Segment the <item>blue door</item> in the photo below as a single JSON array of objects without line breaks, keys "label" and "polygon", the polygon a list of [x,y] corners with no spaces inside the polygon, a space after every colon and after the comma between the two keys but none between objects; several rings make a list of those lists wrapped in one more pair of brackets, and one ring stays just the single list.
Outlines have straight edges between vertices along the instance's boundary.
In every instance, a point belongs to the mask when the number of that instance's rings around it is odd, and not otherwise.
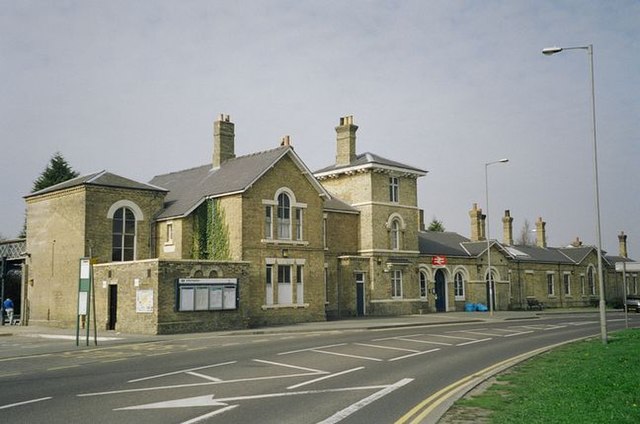
[{"label": "blue door", "polygon": [[436,312],[446,312],[446,280],[444,272],[440,269],[438,269],[435,274],[435,278]]}]

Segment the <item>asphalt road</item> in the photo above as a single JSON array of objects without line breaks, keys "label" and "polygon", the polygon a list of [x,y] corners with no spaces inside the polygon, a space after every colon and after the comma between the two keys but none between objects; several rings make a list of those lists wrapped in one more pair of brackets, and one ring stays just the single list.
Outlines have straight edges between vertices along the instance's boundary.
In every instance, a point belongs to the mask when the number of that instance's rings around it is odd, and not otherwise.
[{"label": "asphalt road", "polygon": [[[495,364],[537,349],[580,338],[600,335],[598,318],[596,314],[549,316],[543,319],[371,330],[342,330],[301,333],[226,335],[211,333],[163,340],[4,358],[0,362],[0,416],[3,422],[20,423],[274,423],[373,423],[413,422],[430,405],[423,400],[445,388]],[[609,332],[625,326],[623,314],[608,313]],[[640,316],[630,314],[630,326],[640,327]]]}]

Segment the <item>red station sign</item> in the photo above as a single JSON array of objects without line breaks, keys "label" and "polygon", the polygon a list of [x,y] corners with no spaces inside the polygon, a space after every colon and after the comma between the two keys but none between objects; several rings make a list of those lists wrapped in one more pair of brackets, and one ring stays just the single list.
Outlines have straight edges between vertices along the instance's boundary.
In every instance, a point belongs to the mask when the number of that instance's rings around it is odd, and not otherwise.
[{"label": "red station sign", "polygon": [[447,264],[447,260],[446,256],[434,256],[431,262],[433,266],[444,266]]}]

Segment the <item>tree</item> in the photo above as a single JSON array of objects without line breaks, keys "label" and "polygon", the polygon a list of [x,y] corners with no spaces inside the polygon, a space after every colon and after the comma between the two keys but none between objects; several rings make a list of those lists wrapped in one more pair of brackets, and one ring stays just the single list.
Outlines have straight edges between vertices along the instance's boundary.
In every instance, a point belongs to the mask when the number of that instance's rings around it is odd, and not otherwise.
[{"label": "tree", "polygon": [[56,152],[45,169],[35,181],[32,192],[36,192],[76,177],[79,175],[78,172],[74,171],[64,158],[59,152]]},{"label": "tree", "polygon": [[[79,176],[78,172],[74,171],[64,158],[59,152],[56,152],[45,169],[34,182],[32,192],[36,192],[68,180]],[[19,237],[26,237],[26,216],[25,219],[25,223]]]},{"label": "tree", "polygon": [[529,222],[526,218],[525,220],[521,230],[519,238],[518,237],[516,245],[529,246],[530,246],[534,244],[531,234],[532,230]]},{"label": "tree", "polygon": [[445,230],[445,226],[444,228],[443,222],[434,217],[429,225],[426,231],[444,232]]}]

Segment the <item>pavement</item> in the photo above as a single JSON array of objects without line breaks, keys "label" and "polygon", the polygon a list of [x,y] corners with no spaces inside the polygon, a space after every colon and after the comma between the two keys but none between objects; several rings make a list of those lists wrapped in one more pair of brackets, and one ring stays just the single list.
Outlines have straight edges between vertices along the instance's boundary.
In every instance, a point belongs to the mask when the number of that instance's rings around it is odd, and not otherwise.
[{"label": "pavement", "polygon": [[[362,317],[331,321],[300,323],[296,324],[255,328],[250,329],[228,330],[209,333],[202,333],[159,335],[131,334],[104,330],[95,335],[92,330],[81,329],[77,332],[75,328],[61,328],[38,325],[8,325],[0,326],[0,361],[7,358],[27,355],[56,353],[71,350],[136,343],[164,341],[196,336],[200,334],[214,334],[223,336],[238,335],[333,331],[360,331],[376,329],[409,327],[478,322],[490,322],[510,320],[533,319],[539,318],[542,313],[535,311],[496,311],[492,316],[485,312],[455,312],[387,317]],[[31,344],[29,349],[20,349],[23,343]]]}]

